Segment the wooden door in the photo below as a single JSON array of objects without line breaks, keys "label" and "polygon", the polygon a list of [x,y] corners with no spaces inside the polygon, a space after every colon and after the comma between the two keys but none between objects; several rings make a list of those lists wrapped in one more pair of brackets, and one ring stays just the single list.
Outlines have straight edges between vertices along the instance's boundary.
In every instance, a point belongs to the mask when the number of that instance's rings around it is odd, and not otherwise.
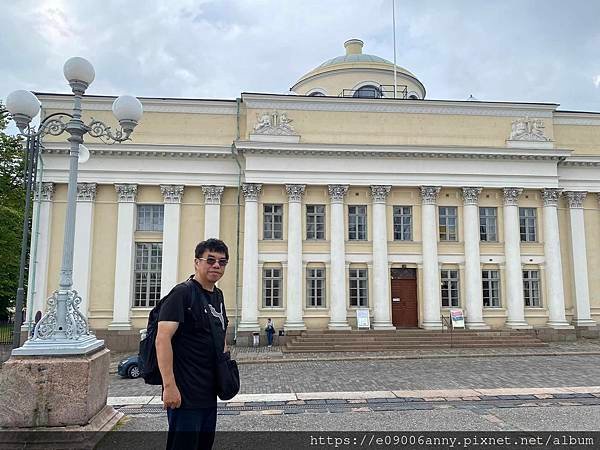
[{"label": "wooden door", "polygon": [[397,327],[404,328],[418,327],[417,285],[416,269],[391,269],[392,320],[393,325]]}]

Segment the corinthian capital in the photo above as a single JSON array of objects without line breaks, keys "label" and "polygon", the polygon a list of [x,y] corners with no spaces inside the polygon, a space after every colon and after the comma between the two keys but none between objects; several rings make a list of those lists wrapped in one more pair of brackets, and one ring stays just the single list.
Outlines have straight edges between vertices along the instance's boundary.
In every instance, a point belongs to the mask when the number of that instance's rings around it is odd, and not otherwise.
[{"label": "corinthian capital", "polygon": [[437,186],[421,186],[420,188],[421,192],[421,196],[422,204],[436,204],[441,187]]},{"label": "corinthian capital", "polygon": [[96,195],[96,191],[97,185],[94,183],[77,183],[77,201],[91,202],[95,201]]},{"label": "corinthian capital", "polygon": [[482,188],[478,187],[462,187],[462,193],[463,201],[464,205],[478,205],[479,199],[480,193],[481,195]]},{"label": "corinthian capital", "polygon": [[258,184],[244,183],[242,186],[242,190],[244,197],[245,201],[257,201],[262,189],[262,185]]},{"label": "corinthian capital", "polygon": [[374,203],[385,203],[388,195],[392,187],[388,185],[371,185],[371,194]]},{"label": "corinthian capital", "polygon": [[115,188],[117,192],[118,198],[118,202],[126,202],[133,203],[136,201],[137,193],[137,184],[115,184]]},{"label": "corinthian capital", "polygon": [[[36,187],[34,195],[35,195],[35,201],[39,201],[50,202],[53,200],[54,192],[54,183],[50,182],[42,182],[41,185],[41,191],[42,192],[38,193],[38,188]],[[38,183],[38,187],[39,185],[40,183]]]},{"label": "corinthian capital", "polygon": [[509,206],[518,206],[518,200],[523,191],[523,188],[503,188],[504,205]]},{"label": "corinthian capital", "polygon": [[555,188],[544,188],[542,192],[543,203],[544,207],[554,207],[558,206],[558,201],[561,193],[561,189]]},{"label": "corinthian capital", "polygon": [[164,203],[171,204],[176,204],[180,203],[183,195],[184,187],[183,185],[160,185],[160,189],[164,199]]},{"label": "corinthian capital", "polygon": [[210,204],[219,205],[222,199],[222,195],[224,191],[224,186],[218,186],[211,185],[207,186],[202,186],[202,191],[205,197],[205,203]]},{"label": "corinthian capital", "polygon": [[332,202],[343,202],[344,197],[346,194],[348,190],[348,185],[328,185],[328,189],[331,203]]},{"label": "corinthian capital", "polygon": [[286,191],[288,195],[288,198],[289,202],[300,202],[305,191],[305,185],[285,185]]},{"label": "corinthian capital", "polygon": [[567,200],[569,208],[583,208],[583,203],[587,195],[587,191],[569,191],[564,193]]}]

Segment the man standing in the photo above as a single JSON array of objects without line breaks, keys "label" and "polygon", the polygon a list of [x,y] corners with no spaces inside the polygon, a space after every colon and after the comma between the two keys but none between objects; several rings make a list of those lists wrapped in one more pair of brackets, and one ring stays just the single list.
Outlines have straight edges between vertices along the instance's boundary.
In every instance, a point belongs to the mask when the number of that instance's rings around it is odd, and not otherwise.
[{"label": "man standing", "polygon": [[[216,389],[216,361],[215,346],[209,320],[213,320],[217,339],[223,343],[223,351],[227,351],[225,336],[228,323],[222,292],[214,285],[222,277],[229,258],[227,245],[219,239],[209,239],[196,245],[194,262],[195,272],[189,280],[176,286],[160,308],[156,345],[157,359],[163,382],[163,404],[167,412],[169,427],[167,449],[211,449],[213,444],[217,418]],[[208,302],[208,309],[204,308],[200,300],[202,295]],[[196,295],[192,297],[192,289],[197,290]]]}]

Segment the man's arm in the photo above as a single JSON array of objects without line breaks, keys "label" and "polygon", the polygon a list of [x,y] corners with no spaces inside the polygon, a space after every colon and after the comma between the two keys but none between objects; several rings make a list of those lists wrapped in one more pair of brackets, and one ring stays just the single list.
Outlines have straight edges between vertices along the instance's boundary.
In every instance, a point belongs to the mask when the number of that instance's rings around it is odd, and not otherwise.
[{"label": "man's arm", "polygon": [[157,360],[163,383],[163,403],[164,408],[178,408],[181,404],[181,396],[176,384],[173,369],[173,353],[171,340],[179,325],[179,322],[165,321],[159,321],[157,334],[155,344],[156,346]]}]

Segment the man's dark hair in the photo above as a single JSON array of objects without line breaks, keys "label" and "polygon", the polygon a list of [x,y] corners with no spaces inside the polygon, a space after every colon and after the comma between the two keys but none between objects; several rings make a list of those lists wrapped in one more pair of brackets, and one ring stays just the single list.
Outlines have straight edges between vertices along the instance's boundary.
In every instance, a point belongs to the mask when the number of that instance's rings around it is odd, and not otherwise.
[{"label": "man's dark hair", "polygon": [[227,245],[221,240],[215,238],[211,238],[197,244],[195,251],[195,258],[201,258],[205,251],[210,251],[220,253],[224,253],[227,259],[229,259],[229,254]]}]

